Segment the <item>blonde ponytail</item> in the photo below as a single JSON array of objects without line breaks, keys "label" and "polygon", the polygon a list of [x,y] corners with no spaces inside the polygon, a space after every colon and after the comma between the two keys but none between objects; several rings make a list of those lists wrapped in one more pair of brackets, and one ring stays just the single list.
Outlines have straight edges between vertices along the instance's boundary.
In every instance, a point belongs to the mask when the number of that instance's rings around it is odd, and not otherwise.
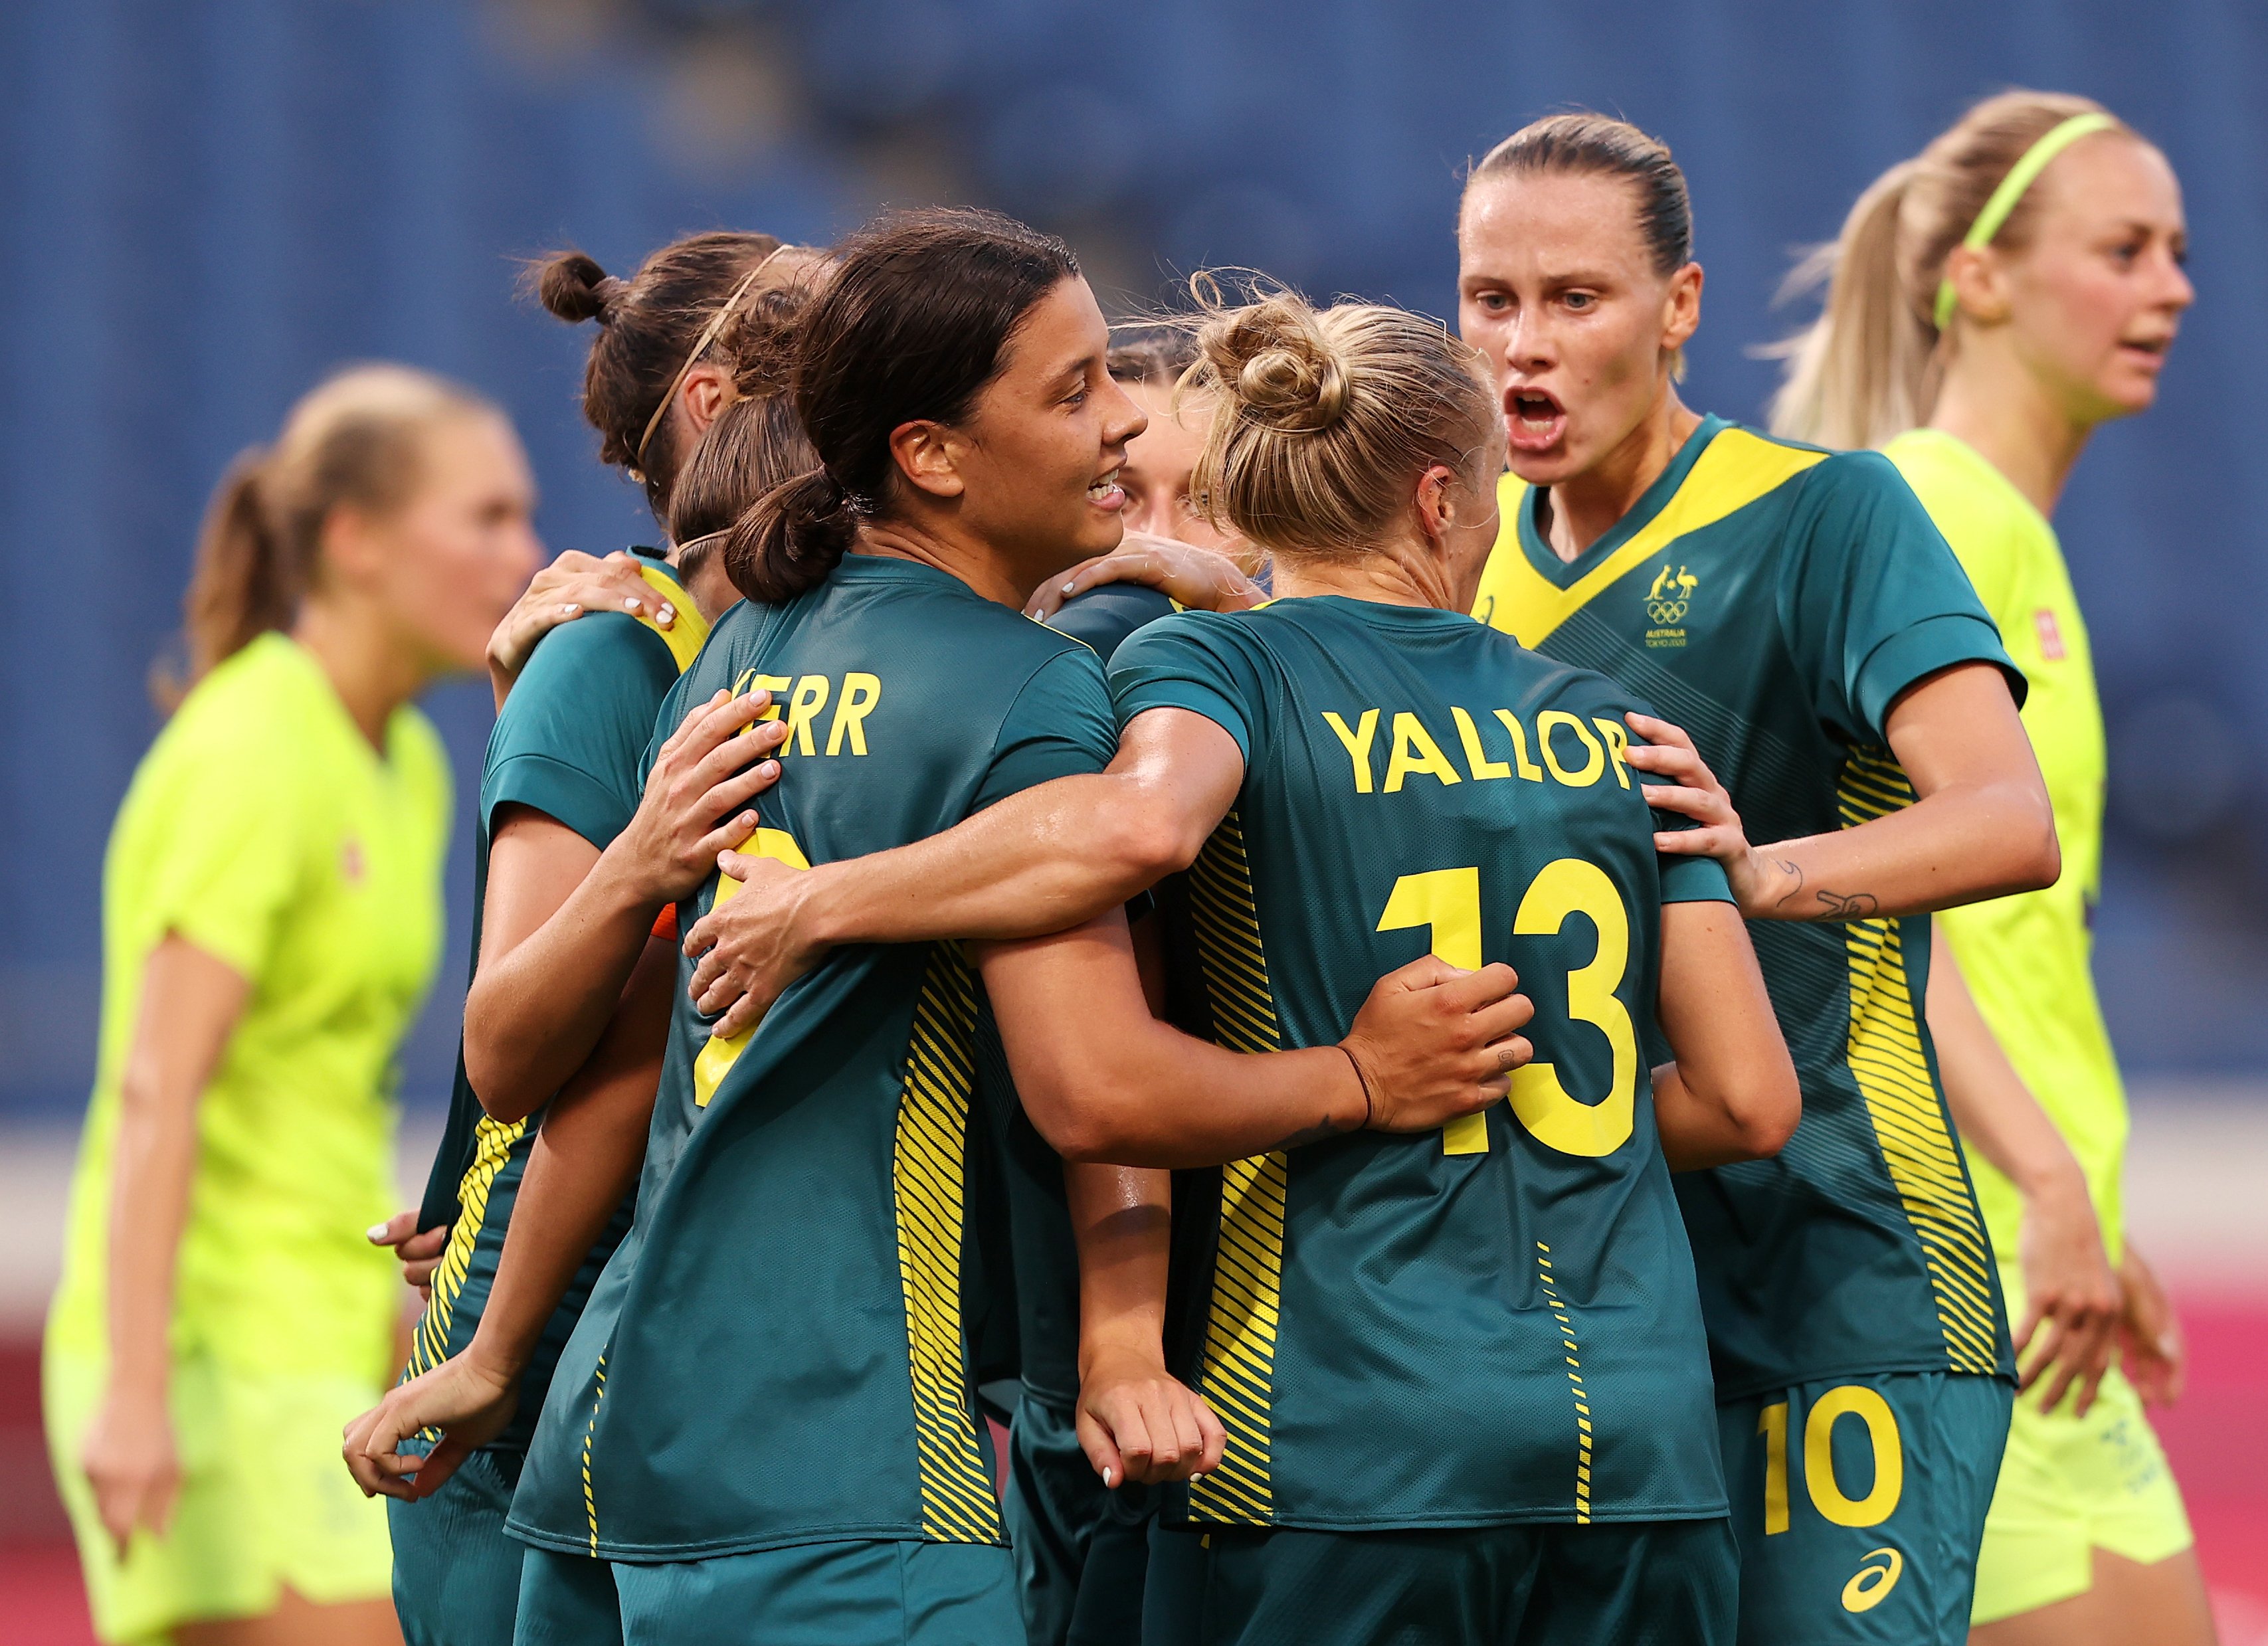
[{"label": "blonde ponytail", "polygon": [[[2080,96],[2016,90],[1977,103],[1918,156],[1890,168],[1860,195],[1834,241],[1807,254],[1783,285],[1783,298],[1826,287],[1824,310],[1813,326],[1764,352],[1786,360],[1784,382],[1771,401],[1770,424],[1776,434],[1837,447],[1877,446],[1929,419],[1948,349],[1959,327],[1941,336],[1931,312],[1948,256],[1976,221],[1999,183],[2041,137],[2076,114],[2102,112],[2099,105]],[[2029,195],[2018,201],[1992,243],[2009,251],[2021,248],[2031,233],[2036,202]]]}]

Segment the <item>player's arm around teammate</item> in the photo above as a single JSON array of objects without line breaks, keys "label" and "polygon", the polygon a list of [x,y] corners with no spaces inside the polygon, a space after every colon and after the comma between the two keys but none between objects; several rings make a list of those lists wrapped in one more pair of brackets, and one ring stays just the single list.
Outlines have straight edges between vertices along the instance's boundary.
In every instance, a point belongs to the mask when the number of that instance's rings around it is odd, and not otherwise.
[{"label": "player's arm around teammate", "polygon": [[[2104,1258],[2124,1255],[2118,1201],[2125,1131],[2124,1099],[2089,972],[2090,917],[2100,870],[2103,739],[2086,630],[2050,520],[2071,470],[2096,426],[2146,409],[2193,290],[2182,268],[2187,238],[2180,187],[2163,154],[2098,105],[2076,96],[2018,91],[1986,99],[1865,191],[1814,275],[1832,273],[1825,314],[1798,342],[1776,418],[1805,437],[1885,447],[1947,535],[2031,685],[2023,716],[2053,798],[2067,873],[2053,890],[1940,915],[1946,964],[1932,976],[1928,1015],[2008,1291],[2024,1299],[2027,1329],[2051,1323],[2024,1370],[2028,1385],[2056,1373],[2018,1403],[1979,1561],[1974,1639],[1980,1642],[2198,1642],[2213,1630],[2180,1497],[2139,1408],[2135,1373],[2163,1368],[2154,1346],[2102,1376],[2111,1318]],[[2154,1286],[2124,1287],[2128,1320]],[[2161,1335],[2155,1311],[2142,1340]]]}]

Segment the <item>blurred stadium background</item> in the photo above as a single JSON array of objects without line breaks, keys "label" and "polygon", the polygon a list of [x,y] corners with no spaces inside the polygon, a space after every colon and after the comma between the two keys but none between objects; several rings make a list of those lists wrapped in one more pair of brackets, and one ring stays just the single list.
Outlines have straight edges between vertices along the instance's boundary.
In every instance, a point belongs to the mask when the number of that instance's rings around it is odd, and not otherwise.
[{"label": "blurred stadium background", "polygon": [[[2249,415],[2267,378],[2268,11],[2250,0],[1967,4],[1955,0],[1636,0],[1603,11],[1497,0],[18,0],[0,9],[0,442],[15,480],[0,491],[7,733],[0,754],[0,1635],[27,1642],[90,1638],[37,1428],[36,1331],[55,1268],[71,1136],[90,1082],[98,990],[99,861],[112,812],[157,724],[143,682],[173,628],[199,510],[220,467],[330,365],[393,356],[464,377],[512,410],[539,468],[546,542],[601,552],[651,533],[632,490],[598,469],[575,406],[583,342],[513,296],[517,256],[572,242],[624,275],[647,247],[688,229],[733,224],[822,242],[884,203],[989,202],[1065,233],[1123,312],[1169,298],[1174,273],[1216,262],[1256,266],[1320,294],[1350,292],[1454,313],[1452,214],[1463,162],[1533,114],[1574,104],[1619,112],[1668,139],[1690,177],[1709,289],[1688,399],[1734,416],[1758,416],[1772,375],[1753,349],[1793,327],[1772,297],[1793,247],[1828,237],[1864,182],[1924,143],[1975,96],[2015,83],[2100,97],[2167,149],[2186,185],[2199,297],[2154,415],[2102,436],[2058,520],[2092,627],[2111,734],[2110,840],[2096,965],[2136,1106],[2132,1225],[2183,1301],[2196,1356],[2189,1398],[2164,1420],[2231,1646],[2268,1642],[2268,835],[2243,761],[2268,704],[2268,475]],[[406,1176],[421,1179],[452,1062],[469,877],[469,815],[453,856],[453,959],[404,1060]],[[490,716],[485,686],[462,685],[433,702],[469,798]]]}]

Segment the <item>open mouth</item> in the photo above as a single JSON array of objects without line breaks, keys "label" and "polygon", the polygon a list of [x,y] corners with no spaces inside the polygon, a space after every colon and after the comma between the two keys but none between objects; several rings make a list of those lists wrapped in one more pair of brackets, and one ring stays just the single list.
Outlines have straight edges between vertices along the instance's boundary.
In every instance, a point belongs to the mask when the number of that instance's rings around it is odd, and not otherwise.
[{"label": "open mouth", "polygon": [[2169,335],[2152,338],[2122,340],[2118,346],[2120,350],[2139,362],[2146,361],[2154,368],[2161,364],[2173,340]]},{"label": "open mouth", "polygon": [[1565,433],[1566,415],[1558,400],[1547,391],[1528,386],[1515,386],[1506,392],[1505,401],[1507,440],[1514,451],[1542,452],[1557,444]]},{"label": "open mouth", "polygon": [[1124,505],[1126,495],[1120,482],[1120,469],[1115,467],[1090,483],[1085,495],[1091,504],[1105,510],[1115,511]]}]

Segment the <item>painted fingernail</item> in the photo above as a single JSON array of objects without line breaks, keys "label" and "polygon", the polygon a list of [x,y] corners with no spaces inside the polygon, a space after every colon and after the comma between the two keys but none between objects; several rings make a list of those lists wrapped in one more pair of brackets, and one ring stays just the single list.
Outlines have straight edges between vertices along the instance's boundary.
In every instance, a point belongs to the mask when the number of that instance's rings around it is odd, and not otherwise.
[{"label": "painted fingernail", "polygon": [[624,609],[634,614],[640,610],[641,601],[636,597],[625,597],[623,603]]},{"label": "painted fingernail", "polygon": [[570,602],[562,604],[559,609],[563,615],[571,617],[578,614],[581,608],[575,603]]},{"label": "painted fingernail", "polygon": [[1116,1475],[1115,1471],[1106,1466],[1102,1473],[1102,1479],[1106,1488],[1113,1488],[1116,1484]]},{"label": "painted fingernail", "polygon": [[657,621],[662,627],[668,627],[674,624],[675,614],[673,605],[666,603],[659,607]]},{"label": "painted fingernail", "polygon": [[384,1240],[387,1231],[387,1224],[381,1223],[371,1226],[365,1232],[367,1239],[375,1242]]}]

